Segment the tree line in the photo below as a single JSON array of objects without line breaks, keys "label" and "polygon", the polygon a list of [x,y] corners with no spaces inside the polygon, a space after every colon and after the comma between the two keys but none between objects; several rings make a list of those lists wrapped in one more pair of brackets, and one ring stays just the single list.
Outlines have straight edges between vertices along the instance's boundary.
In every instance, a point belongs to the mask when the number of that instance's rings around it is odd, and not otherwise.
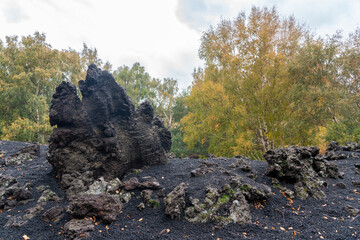
[{"label": "tree line", "polygon": [[177,80],[172,78],[159,79],[150,76],[139,62],[129,66],[124,65],[113,70],[109,62],[103,62],[98,56],[96,48],[90,48],[84,43],[82,51],[53,49],[46,41],[46,36],[37,32],[32,36],[19,37],[15,36],[6,37],[6,41],[0,43],[0,138],[5,140],[46,142],[52,131],[48,116],[51,99],[57,85],[62,81],[70,81],[76,85],[80,79],[84,79],[88,65],[95,63],[103,69],[110,71],[118,83],[123,86],[136,106],[146,99],[150,100],[155,109],[155,113],[161,117],[172,132],[173,145],[172,150],[177,156],[184,156],[191,152],[204,156],[209,153],[221,156],[245,155],[260,160],[264,152],[270,149],[290,145],[316,145],[324,149],[329,141],[336,140],[342,143],[349,141],[359,141],[360,135],[359,119],[360,111],[360,28],[345,38],[339,32],[332,36],[320,37],[313,33],[293,17],[283,18],[275,9],[253,7],[249,14],[242,12],[234,20],[223,20],[215,26],[210,27],[202,36],[199,56],[205,63],[204,67],[195,69],[193,75],[193,83],[188,89],[179,91]]},{"label": "tree line", "polygon": [[72,49],[64,50],[53,49],[46,41],[46,35],[35,31],[33,36],[25,36],[20,38],[16,36],[7,36],[5,42],[0,42],[0,140],[27,141],[46,143],[52,131],[49,121],[49,109],[52,97],[58,85],[63,81],[69,81],[76,85],[80,79],[85,79],[88,66],[92,63],[112,73],[116,81],[126,89],[127,93],[136,107],[147,98],[155,107],[155,113],[163,119],[166,126],[171,129],[175,128],[176,124],[173,119],[173,110],[179,90],[177,80],[170,78],[159,79],[151,77],[139,63],[134,63],[131,67],[123,65],[112,72],[112,65],[108,62],[104,62],[100,59],[96,48],[90,48],[84,43],[82,51],[78,52]]}]

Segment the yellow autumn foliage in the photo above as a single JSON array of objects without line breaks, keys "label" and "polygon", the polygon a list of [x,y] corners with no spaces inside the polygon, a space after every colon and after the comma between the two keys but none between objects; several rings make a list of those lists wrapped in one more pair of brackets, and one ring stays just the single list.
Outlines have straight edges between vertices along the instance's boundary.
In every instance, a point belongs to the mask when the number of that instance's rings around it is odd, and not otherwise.
[{"label": "yellow autumn foliage", "polygon": [[48,122],[48,117],[43,117],[40,124],[35,123],[27,118],[23,118],[19,117],[7,127],[3,127],[3,135],[2,139],[10,141],[34,141],[42,143],[47,144],[47,140],[51,133],[53,129]]},{"label": "yellow autumn foliage", "polygon": [[249,15],[242,13],[233,21],[223,20],[215,27],[211,28],[203,34],[201,46],[199,52],[201,57],[205,62],[205,67],[195,71],[193,84],[191,92],[186,101],[190,111],[182,120],[184,139],[190,150],[199,144],[205,145],[210,153],[220,156],[232,156],[240,154],[250,156],[256,159],[261,159],[264,152],[273,148],[291,145],[300,145],[325,144],[326,125],[333,120],[338,112],[337,100],[344,86],[340,86],[332,69],[335,65],[335,50],[336,42],[327,42],[313,38],[304,28],[297,23],[293,17],[285,18],[280,17],[275,9],[261,8],[254,7]]}]

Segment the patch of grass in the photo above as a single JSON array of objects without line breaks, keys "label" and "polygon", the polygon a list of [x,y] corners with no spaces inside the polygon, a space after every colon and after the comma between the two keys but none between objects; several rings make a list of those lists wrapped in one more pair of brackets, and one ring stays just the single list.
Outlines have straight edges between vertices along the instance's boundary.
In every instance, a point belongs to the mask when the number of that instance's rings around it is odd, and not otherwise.
[{"label": "patch of grass", "polygon": [[159,200],[151,199],[149,201],[149,206],[152,208],[156,208],[160,206],[160,204]]},{"label": "patch of grass", "polygon": [[136,175],[140,174],[142,171],[142,169],[136,169],[135,172]]},{"label": "patch of grass", "polygon": [[225,204],[229,202],[230,200],[230,196],[228,195],[224,195],[220,198],[220,202],[223,204]]},{"label": "patch of grass", "polygon": [[248,192],[251,188],[251,186],[247,184],[241,186],[241,190],[244,192]]}]

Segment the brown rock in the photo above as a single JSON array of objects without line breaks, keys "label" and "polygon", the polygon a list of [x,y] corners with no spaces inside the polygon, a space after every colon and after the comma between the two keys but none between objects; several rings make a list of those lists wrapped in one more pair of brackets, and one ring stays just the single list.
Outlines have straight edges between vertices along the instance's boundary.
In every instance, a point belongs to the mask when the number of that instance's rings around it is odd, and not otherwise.
[{"label": "brown rock", "polygon": [[28,160],[37,158],[40,154],[40,144],[36,143],[37,144],[32,144],[28,146],[24,147],[18,151],[18,152],[7,157],[4,160],[5,165],[9,166],[10,165],[15,165],[20,164]]},{"label": "brown rock", "polygon": [[72,215],[77,218],[91,217],[95,217],[101,220],[106,224],[113,222],[120,213],[122,209],[123,205],[120,200],[108,194],[102,195],[84,195],[75,197],[71,202],[70,206],[70,210]]},{"label": "brown rock", "polygon": [[123,188],[127,191],[135,189],[139,187],[140,185],[140,184],[137,178],[136,177],[132,177],[134,178],[131,178],[123,182]]},{"label": "brown rock", "polygon": [[160,184],[157,180],[156,178],[153,178],[148,181],[144,182],[140,184],[140,188],[149,189],[158,189],[160,188]]},{"label": "brown rock", "polygon": [[44,209],[42,204],[37,204],[39,205],[34,206],[36,207],[30,208],[25,211],[27,213],[22,217],[25,219],[31,219],[33,218],[42,212]]},{"label": "brown rock", "polygon": [[7,222],[4,227],[7,228],[17,228],[22,226],[26,224],[27,222],[28,224],[28,220],[23,219],[21,216],[14,216],[10,218]]},{"label": "brown rock", "polygon": [[88,219],[72,219],[64,225],[64,230],[66,235],[67,235],[72,239],[76,238],[80,236],[84,238],[86,238],[90,237],[90,232],[95,230],[95,225],[92,220]]},{"label": "brown rock", "polygon": [[141,195],[141,196],[146,204],[148,204],[151,198],[151,196],[153,192],[152,190],[143,190],[140,195]]},{"label": "brown rock", "polygon": [[46,211],[42,216],[42,220],[46,222],[54,222],[56,223],[61,220],[64,216],[63,212],[64,210],[63,208],[59,206],[55,206]]},{"label": "brown rock", "polygon": [[336,187],[342,189],[346,189],[346,184],[342,182],[339,182],[335,184]]},{"label": "brown rock", "polygon": [[122,183],[122,187],[127,191],[132,190],[137,188],[142,189],[158,189],[160,188],[160,184],[156,178],[153,178],[148,181],[147,181],[140,183],[138,179],[135,177],[133,177],[126,180]]}]

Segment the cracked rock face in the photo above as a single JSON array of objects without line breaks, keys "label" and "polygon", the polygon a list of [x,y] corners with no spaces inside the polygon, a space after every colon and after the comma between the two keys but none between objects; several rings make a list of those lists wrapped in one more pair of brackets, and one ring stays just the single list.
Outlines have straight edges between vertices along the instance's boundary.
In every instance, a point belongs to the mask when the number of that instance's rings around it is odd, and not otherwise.
[{"label": "cracked rock face", "polygon": [[94,179],[101,177],[112,179],[123,176],[129,169],[138,168],[149,165],[158,165],[167,163],[166,153],[171,149],[171,135],[169,130],[164,127],[162,120],[154,116],[154,110],[148,101],[143,102],[136,110],[130,99],[126,94],[125,89],[116,83],[111,74],[98,68],[93,63],[88,69],[86,79],[79,82],[82,99],[77,95],[77,88],[69,82],[62,82],[57,88],[53,98],[50,110],[50,122],[52,126],[56,126],[50,138],[49,150],[47,158],[60,178],[65,174],[92,172]]}]

